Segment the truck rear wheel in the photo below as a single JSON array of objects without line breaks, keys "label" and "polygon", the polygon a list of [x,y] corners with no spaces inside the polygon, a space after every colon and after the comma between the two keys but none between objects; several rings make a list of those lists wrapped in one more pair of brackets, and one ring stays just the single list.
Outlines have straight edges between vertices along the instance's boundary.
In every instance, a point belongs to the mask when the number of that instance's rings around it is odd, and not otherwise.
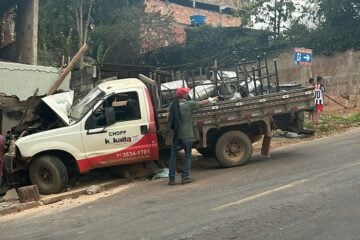
[{"label": "truck rear wheel", "polygon": [[40,194],[52,194],[60,192],[66,185],[68,181],[68,173],[66,168],[64,164],[58,157],[50,155],[43,155],[38,157],[30,164],[29,171],[29,176],[32,183],[38,185],[39,190]]},{"label": "truck rear wheel", "polygon": [[232,167],[246,164],[251,157],[252,153],[252,146],[251,141],[247,135],[239,131],[229,131],[222,135],[219,139],[216,144],[215,152],[216,154],[216,158],[220,164],[224,167]]}]

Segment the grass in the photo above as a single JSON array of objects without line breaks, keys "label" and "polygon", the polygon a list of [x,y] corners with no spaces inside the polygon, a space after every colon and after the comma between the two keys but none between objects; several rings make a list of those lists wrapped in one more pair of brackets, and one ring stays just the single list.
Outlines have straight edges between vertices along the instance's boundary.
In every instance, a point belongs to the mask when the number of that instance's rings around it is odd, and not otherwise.
[{"label": "grass", "polygon": [[351,115],[347,118],[347,121],[350,123],[360,123],[360,113],[356,113]]},{"label": "grass", "polygon": [[336,115],[322,114],[320,117],[320,124],[318,125],[314,125],[309,122],[306,118],[305,124],[305,128],[313,130],[315,130],[315,135],[316,137],[320,137],[330,135],[334,133],[337,133],[342,132],[351,127],[358,126],[360,126],[360,113],[353,113],[353,114],[345,116]]}]

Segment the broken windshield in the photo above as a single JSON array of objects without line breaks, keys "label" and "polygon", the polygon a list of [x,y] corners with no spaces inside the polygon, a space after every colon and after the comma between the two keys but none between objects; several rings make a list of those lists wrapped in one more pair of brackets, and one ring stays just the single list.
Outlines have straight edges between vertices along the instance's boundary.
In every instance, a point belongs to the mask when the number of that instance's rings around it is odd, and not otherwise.
[{"label": "broken windshield", "polygon": [[101,99],[105,96],[105,93],[98,88],[95,88],[89,92],[85,97],[74,106],[73,107],[70,112],[70,117],[76,121],[82,119],[89,110]]}]

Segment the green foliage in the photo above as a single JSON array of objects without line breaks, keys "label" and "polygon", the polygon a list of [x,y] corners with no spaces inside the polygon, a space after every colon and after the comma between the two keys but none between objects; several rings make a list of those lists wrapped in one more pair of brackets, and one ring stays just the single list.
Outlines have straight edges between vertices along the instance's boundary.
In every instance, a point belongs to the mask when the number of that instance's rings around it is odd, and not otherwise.
[{"label": "green foliage", "polygon": [[[125,56],[134,56],[139,56],[139,41],[140,32],[139,22],[131,24],[139,18],[139,13],[131,16],[129,12],[134,13],[135,6],[143,16],[144,0],[128,0],[124,1],[114,0],[95,0],[90,15],[90,24],[95,27],[95,32],[90,37],[95,36],[90,42],[93,43],[91,52],[94,59],[101,61],[108,57],[110,61],[117,61],[126,58]],[[39,6],[39,63],[43,65],[51,65],[60,66],[62,57],[73,57],[79,49],[79,23],[77,17],[81,3],[83,13],[80,17],[85,25],[88,14],[89,4],[91,0],[65,0],[61,1],[55,0],[41,0]]]},{"label": "green foliage", "polygon": [[[360,2],[357,0],[309,0],[308,4],[302,5],[295,4],[291,1],[279,0],[252,0],[244,1],[234,0],[235,4],[238,8],[237,14],[244,17],[248,21],[250,15],[255,16],[255,22],[267,24],[274,37],[270,43],[271,48],[279,50],[285,48],[297,46],[301,47],[312,48],[318,54],[331,54],[338,51],[342,52],[351,49],[360,49],[360,41],[357,40],[360,38]],[[299,18],[293,18],[293,13],[296,8],[301,11]],[[291,22],[290,27],[285,27],[285,22]],[[281,33],[281,29],[286,30]],[[244,20],[244,24],[248,23]]]},{"label": "green foliage", "polygon": [[[313,4],[317,4],[315,8],[305,7],[303,14],[309,16],[315,20],[316,25],[310,27],[305,23],[292,18],[292,14],[295,9],[292,1],[276,0],[276,5],[271,0],[234,0],[235,6],[238,6],[235,15],[242,17],[243,27],[249,22],[251,16],[256,16],[256,21],[270,24],[270,32],[256,31],[250,31],[243,28],[229,28],[205,26],[187,29],[187,41],[183,46],[174,44],[171,28],[171,16],[162,16],[158,13],[144,13],[144,0],[95,0],[91,14],[90,22],[94,29],[89,35],[91,48],[89,54],[99,64],[107,62],[134,64],[144,64],[165,67],[190,63],[203,66],[213,64],[214,59],[220,59],[224,54],[228,54],[235,50],[241,50],[241,57],[247,59],[254,58],[254,54],[258,54],[266,48],[275,51],[294,46],[310,48],[314,49],[316,53],[330,54],[337,51],[344,51],[350,49],[360,49],[360,2],[356,0],[308,0]],[[87,13],[90,0],[41,0],[39,15],[39,63],[45,65],[60,65],[62,56],[71,57],[79,50],[79,34],[76,14],[79,4],[83,2],[83,22],[87,20]],[[293,19],[291,27],[282,32],[285,23]],[[158,48],[165,43],[170,46],[163,48]],[[253,48],[258,48],[259,52],[254,52]],[[273,36],[269,42],[269,35]]]},{"label": "green foliage", "polygon": [[183,64],[187,62],[185,58],[185,50],[183,46],[178,44],[174,44],[167,47],[160,48],[146,53],[143,56],[143,60],[145,64],[159,67],[178,66]]},{"label": "green foliage", "polygon": [[[215,58],[220,64],[224,61],[223,57],[231,55],[232,52],[241,50],[241,58],[253,59],[257,56],[256,54],[262,53],[264,49],[268,47],[268,36],[266,32],[241,28],[242,27],[236,28],[214,27],[205,25],[195,28],[190,28],[186,29],[187,39],[185,46],[174,45],[154,51],[146,53],[144,57],[146,64],[165,67],[176,66],[187,68],[213,66]],[[258,48],[260,52],[254,52],[254,48]]]},{"label": "green foliage", "polygon": [[307,13],[313,15],[318,26],[314,29],[310,29],[303,25],[297,22],[293,23],[291,30],[287,33],[290,41],[293,45],[311,48],[315,50],[316,53],[331,54],[338,51],[345,51],[351,49],[360,49],[360,43],[358,40],[360,37],[360,2],[357,0],[310,0],[311,3],[316,4],[317,7]]},{"label": "green foliage", "polygon": [[331,135],[333,133],[337,133],[342,132],[349,128],[350,127],[354,126],[358,126],[359,123],[360,125],[360,113],[353,113],[355,114],[347,115],[339,115],[323,114],[319,117],[321,118],[321,123],[318,125],[313,125],[307,118],[304,126],[308,129],[315,130],[316,136],[319,137]]},{"label": "green foliage", "polygon": [[44,0],[39,3],[40,10],[39,13],[39,63],[43,65],[61,65],[61,60],[63,55],[68,56],[68,51],[73,52],[77,47],[76,40],[68,44],[68,37],[75,39],[77,39],[76,35],[74,35],[72,29],[76,28],[75,27],[75,20],[74,15],[70,13],[70,10],[68,5],[62,1],[48,0]]},{"label": "green foliage", "polygon": [[187,62],[192,62],[201,59],[224,52],[224,51],[228,50],[228,43],[232,40],[226,36],[225,29],[220,27],[216,28],[204,25],[197,28],[192,29],[188,28],[186,32],[187,40],[185,47],[185,58],[189,61]]},{"label": "green foliage", "polygon": [[251,16],[255,15],[257,10],[258,4],[256,1],[246,0],[233,0],[234,7],[235,9],[234,16],[239,17],[241,18],[242,26],[247,26],[250,24],[251,20]]},{"label": "green foliage", "polygon": [[120,0],[122,1],[116,0],[96,0],[95,2],[93,14],[92,13],[93,20],[96,24],[97,25],[111,25],[116,21],[117,21],[119,16],[118,13],[119,10],[126,8],[130,6],[138,6],[142,7],[144,2],[144,0],[126,0],[128,1]]},{"label": "green foliage", "polygon": [[347,118],[347,122],[350,123],[360,123],[360,113],[356,113],[351,115]]},{"label": "green foliage", "polygon": [[92,45],[93,47],[91,53],[94,59],[96,59],[99,64],[106,63],[140,64],[141,60],[141,52],[144,52],[156,46],[160,46],[166,42],[171,43],[173,42],[173,33],[171,30],[171,22],[172,18],[169,16],[162,16],[158,13],[144,13],[144,6],[142,5],[136,4],[132,6],[129,5],[113,12],[113,16],[112,24],[105,24],[96,26],[95,30],[91,33]]},{"label": "green foliage", "polygon": [[270,30],[275,38],[279,36],[282,29],[284,29],[287,22],[292,19],[293,15],[292,15],[295,10],[295,6],[292,1],[280,0],[233,0],[235,8],[236,8],[235,15],[241,17],[243,26],[248,26],[251,22],[251,17],[255,18],[255,23],[261,23],[265,26],[268,26]]},{"label": "green foliage", "polygon": [[[91,34],[91,46],[92,44],[91,56],[96,59],[98,63],[111,62],[115,63],[120,62],[132,62],[131,57],[137,56],[139,51],[139,41],[138,37],[139,35],[140,27],[138,23],[134,23],[128,20],[125,15],[121,14],[125,11],[120,10],[115,13],[118,18],[115,21],[112,25],[100,25],[96,26],[94,30]],[[128,9],[127,13],[134,11]],[[123,18],[118,17],[123,16]]]}]

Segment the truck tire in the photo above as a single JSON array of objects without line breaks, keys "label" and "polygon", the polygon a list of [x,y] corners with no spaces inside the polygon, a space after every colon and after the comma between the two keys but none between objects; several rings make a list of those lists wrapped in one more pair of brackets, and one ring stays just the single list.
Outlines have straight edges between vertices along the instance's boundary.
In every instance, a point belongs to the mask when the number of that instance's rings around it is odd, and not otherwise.
[{"label": "truck tire", "polygon": [[252,145],[249,137],[245,134],[239,131],[229,131],[222,135],[218,140],[216,144],[215,151],[217,161],[224,167],[232,167],[246,164],[251,157],[252,153]]},{"label": "truck tire", "polygon": [[52,155],[42,155],[33,160],[34,161],[30,164],[29,171],[29,176],[32,183],[38,185],[39,190],[40,194],[51,194],[58,193],[65,187],[68,182],[68,172],[65,166],[61,160],[57,157]]}]

